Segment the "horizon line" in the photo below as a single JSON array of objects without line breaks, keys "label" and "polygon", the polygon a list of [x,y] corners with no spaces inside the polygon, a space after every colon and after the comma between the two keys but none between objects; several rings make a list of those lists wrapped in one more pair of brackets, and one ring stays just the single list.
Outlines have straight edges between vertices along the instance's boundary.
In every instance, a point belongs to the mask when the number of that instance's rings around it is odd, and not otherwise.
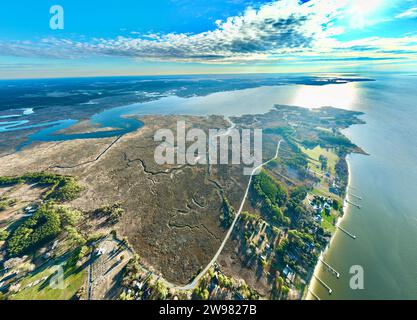
[{"label": "horizon line", "polygon": [[332,75],[330,74],[351,75],[374,74],[381,73],[388,74],[412,74],[417,75],[417,71],[413,71],[357,71],[356,72],[350,71],[338,71],[328,72],[312,71],[302,72],[298,71],[286,72],[241,72],[231,73],[227,72],[223,73],[220,72],[216,73],[172,73],[150,74],[127,74],[105,75],[89,75],[67,76],[58,76],[36,77],[27,77],[5,78],[0,77],[0,81],[8,81],[31,80],[47,80],[70,79],[77,79],[100,78],[109,78],[118,77],[122,78],[145,77],[152,77],[175,76],[212,76],[221,75],[225,76],[246,75],[269,75],[300,74],[306,74],[304,75],[313,74],[325,74]]}]

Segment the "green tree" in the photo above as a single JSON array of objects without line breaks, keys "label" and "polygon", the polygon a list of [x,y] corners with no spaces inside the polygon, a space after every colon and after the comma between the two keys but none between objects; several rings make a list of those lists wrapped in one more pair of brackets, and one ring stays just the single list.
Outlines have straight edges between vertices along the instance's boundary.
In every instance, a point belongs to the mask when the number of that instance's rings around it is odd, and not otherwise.
[{"label": "green tree", "polygon": [[82,218],[82,214],[80,211],[66,207],[60,206],[57,208],[57,212],[60,214],[63,227],[64,226],[75,226],[79,223]]},{"label": "green tree", "polygon": [[79,233],[75,227],[69,225],[65,227],[65,231],[66,231],[68,235],[68,239],[72,247],[84,246],[83,245],[87,242],[85,238]]},{"label": "green tree", "polygon": [[39,246],[55,238],[61,231],[61,222],[60,217],[56,210],[52,206],[47,204],[40,207],[39,208],[32,217],[22,223],[10,236],[7,241],[7,248],[9,256],[18,256],[28,252],[29,251],[35,249]]},{"label": "green tree", "polygon": [[6,241],[10,234],[7,230],[1,229],[0,230],[0,241]]}]

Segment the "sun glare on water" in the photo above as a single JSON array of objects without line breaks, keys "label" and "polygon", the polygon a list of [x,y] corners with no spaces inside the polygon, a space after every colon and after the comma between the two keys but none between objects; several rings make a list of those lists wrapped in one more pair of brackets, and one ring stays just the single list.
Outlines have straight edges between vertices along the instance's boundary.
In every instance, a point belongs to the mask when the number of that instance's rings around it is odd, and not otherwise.
[{"label": "sun glare on water", "polygon": [[348,83],[346,84],[336,84],[321,86],[301,86],[296,93],[292,103],[293,105],[308,108],[317,108],[327,106],[329,106],[347,109],[351,109],[356,101],[357,99],[357,87],[356,83]]}]

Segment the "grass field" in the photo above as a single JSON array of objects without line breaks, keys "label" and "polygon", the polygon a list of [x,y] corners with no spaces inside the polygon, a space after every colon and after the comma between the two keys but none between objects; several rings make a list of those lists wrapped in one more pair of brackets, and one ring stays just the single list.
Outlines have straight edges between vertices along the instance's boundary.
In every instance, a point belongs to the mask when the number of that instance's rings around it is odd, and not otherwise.
[{"label": "grass field", "polygon": [[333,209],[330,216],[326,215],[324,211],[322,213],[322,226],[325,230],[333,233],[336,229],[336,228],[333,224],[334,221],[337,217],[334,212],[334,210]]},{"label": "grass field", "polygon": [[[307,149],[301,146],[300,147],[300,148],[304,154],[305,153],[312,161],[313,159],[313,164],[320,164],[319,160],[320,156],[321,155],[325,156],[328,159],[328,163],[329,171],[333,176],[335,173],[335,167],[339,159],[337,155],[333,152],[322,148],[318,146],[313,149]],[[311,169],[315,170],[314,168]]]},{"label": "grass field", "polygon": [[[49,262],[37,269],[29,276],[20,281],[22,290],[11,296],[10,299],[15,300],[41,300],[70,300],[84,283],[87,276],[87,272],[86,268],[78,268],[75,266],[68,266],[66,263],[71,256],[69,253],[63,257],[58,258]],[[63,268],[64,288],[56,288],[50,285],[53,275],[56,271],[58,266],[62,266]]]}]

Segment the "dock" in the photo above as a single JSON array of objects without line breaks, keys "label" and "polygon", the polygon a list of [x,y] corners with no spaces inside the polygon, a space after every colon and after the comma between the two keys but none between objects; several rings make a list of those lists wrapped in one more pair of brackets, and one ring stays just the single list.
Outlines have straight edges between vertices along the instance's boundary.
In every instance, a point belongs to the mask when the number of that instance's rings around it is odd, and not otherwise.
[{"label": "dock", "polygon": [[338,280],[340,277],[340,273],[332,267],[321,258],[319,258],[319,261],[329,269],[337,278]]},{"label": "dock", "polygon": [[357,204],[350,201],[351,200],[346,200],[348,204],[349,204],[359,209],[361,209],[361,206]]},{"label": "dock", "polygon": [[331,295],[333,291],[332,290],[325,282],[315,275],[314,274],[315,279],[322,285],[326,288],[329,294],[330,295]]},{"label": "dock", "polygon": [[311,295],[317,300],[320,301],[321,299],[310,289],[308,290]]},{"label": "dock", "polygon": [[340,226],[338,224],[337,228],[349,236],[353,239],[357,239],[356,235],[354,235],[346,230]]}]

